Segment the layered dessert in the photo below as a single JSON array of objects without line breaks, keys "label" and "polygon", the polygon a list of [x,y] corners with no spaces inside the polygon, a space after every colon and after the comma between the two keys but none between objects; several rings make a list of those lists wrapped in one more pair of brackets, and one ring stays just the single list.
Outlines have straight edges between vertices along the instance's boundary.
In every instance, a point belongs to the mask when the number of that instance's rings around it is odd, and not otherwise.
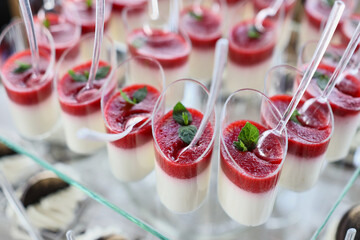
[{"label": "layered dessert", "polygon": [[170,210],[179,213],[189,212],[197,209],[204,200],[207,195],[210,176],[211,158],[214,140],[214,132],[213,125],[209,123],[197,144],[193,147],[188,149],[179,156],[180,152],[190,143],[196,132],[204,115],[196,109],[186,108],[179,102],[174,108],[163,116],[153,127],[153,131],[155,143],[155,155],[156,159],[155,164],[157,192],[162,203]]},{"label": "layered dessert", "polygon": [[220,12],[216,12],[206,7],[193,5],[181,11],[179,25],[182,31],[186,32],[190,39],[192,46],[189,63],[189,76],[196,79],[210,81],[212,73],[214,58],[216,41],[221,38],[222,33],[221,30],[221,19]]},{"label": "layered dessert", "polygon": [[[181,35],[168,31],[157,29],[145,29],[134,29],[127,37],[127,43],[129,51],[132,56],[140,56],[153,58],[159,62],[164,70],[166,82],[168,84],[176,80],[187,76],[189,57],[191,49],[191,44]],[[149,65],[146,61],[140,61],[136,60],[136,66],[138,70],[133,73],[138,75],[136,75],[135,79],[141,79],[146,78],[146,76],[153,73],[153,64]]]},{"label": "layered dessert", "polygon": [[263,33],[258,32],[254,26],[254,18],[253,20],[245,21],[238,24],[233,27],[230,33],[229,40],[229,60],[227,66],[227,75],[225,81],[225,90],[229,93],[241,88],[253,88],[262,91],[264,88],[264,79],[267,71],[271,64],[272,57],[276,41],[276,34],[275,23],[270,20],[265,20],[263,24],[265,28]]},{"label": "layered dessert", "polygon": [[124,131],[132,120],[138,117],[143,117],[144,119],[134,126],[133,130],[125,137],[119,140],[107,144],[108,153],[112,174],[118,179],[122,181],[136,181],[142,179],[154,169],[154,152],[150,120],[151,113],[158,98],[160,93],[157,89],[149,85],[139,84],[135,84],[123,88],[121,92],[116,93],[106,104],[104,108],[104,114],[106,125],[107,133],[120,133]]},{"label": "layered dessert", "polygon": [[[93,32],[95,31],[96,19],[96,0],[63,0],[62,3],[64,15],[68,20],[74,24],[81,25],[82,29],[82,34]],[[111,15],[112,7],[111,2],[106,1],[105,6],[104,26],[106,31]]]},{"label": "layered dessert", "polygon": [[[56,59],[60,58],[64,51],[75,46],[78,42],[80,38],[81,34],[81,28],[77,25],[66,20],[63,16],[53,13],[47,13],[44,19],[38,18],[33,19],[37,24],[41,24],[48,29],[52,36],[54,40]],[[39,36],[38,41],[39,46],[43,47],[44,49],[48,49],[50,53],[50,47],[46,40],[47,39],[42,38],[40,32]]]},{"label": "layered dessert", "polygon": [[276,185],[280,176],[280,171],[283,161],[283,148],[278,138],[273,133],[264,139],[262,150],[267,153],[262,155],[256,145],[258,139],[240,139],[242,135],[254,135],[246,133],[257,132],[257,136],[267,130],[264,126],[252,121],[240,120],[232,123],[227,126],[221,134],[220,145],[220,163],[218,177],[218,199],[224,211],[234,220],[241,224],[248,226],[256,226],[262,224],[267,221],[272,211],[277,191]]},{"label": "layered dessert", "polygon": [[125,39],[126,33],[123,12],[127,10],[126,16],[126,20],[128,25],[140,25],[142,19],[146,14],[147,0],[111,0],[112,4],[112,11],[109,24],[109,32],[112,39],[121,43],[125,43]]},{"label": "layered dessert", "polygon": [[[319,41],[322,31],[322,29],[325,25],[335,1],[329,0],[307,0],[304,6],[305,10],[305,14],[301,25],[299,37],[299,47],[303,46],[307,42],[311,40]],[[339,24],[338,29],[340,29],[344,19],[346,19],[352,12],[354,5],[353,0],[344,0],[345,6],[345,10],[343,16],[342,14],[342,19]],[[336,32],[333,38],[332,37],[332,42],[337,43],[340,41],[339,36]]]},{"label": "layered dessert", "polygon": [[[334,131],[326,155],[326,159],[329,161],[335,161],[344,158],[348,153],[354,136],[359,123],[360,117],[360,80],[357,76],[349,75],[345,75],[347,76],[337,83],[334,89],[331,93],[328,99],[332,109],[334,117]],[[304,96],[306,98],[313,98],[321,94],[335,69],[335,67],[323,64],[320,64]]]},{"label": "layered dessert", "polygon": [[[317,181],[320,175],[326,152],[332,132],[332,123],[326,115],[328,113],[327,109],[327,105],[314,104],[312,109],[308,109],[305,113],[300,114],[298,110],[295,111],[290,120],[286,125],[288,137],[288,151],[284,163],[280,179],[280,184],[285,188],[294,191],[301,192],[310,189]],[[284,113],[292,98],[292,96],[286,95],[276,95],[269,98],[279,110],[282,113]],[[263,120],[269,127],[274,128],[278,121],[271,122],[268,116],[271,114],[264,113]],[[301,109],[305,101],[301,100],[297,108]],[[314,114],[306,114],[310,112],[314,112]]]},{"label": "layered dessert", "polygon": [[234,23],[241,21],[241,20],[246,18],[250,13],[252,16],[253,8],[252,10],[252,5],[250,1],[242,0],[216,0],[221,6],[222,12],[223,12],[224,20],[222,27],[223,36],[228,38],[229,32],[229,31],[232,27]]},{"label": "layered dessert", "polygon": [[47,50],[39,49],[39,60],[38,65],[39,73],[35,74],[32,64],[32,59],[30,50],[26,50],[15,54],[8,58],[1,68],[1,75],[2,81],[6,90],[9,101],[9,106],[14,123],[20,134],[28,138],[33,138],[48,133],[52,130],[58,120],[58,106],[55,94],[53,88],[53,83],[54,71],[53,66],[54,62]]},{"label": "layered dessert", "polygon": [[102,86],[107,79],[111,76],[111,66],[107,63],[101,60],[93,84],[93,88],[88,90],[84,89],[88,79],[91,66],[91,61],[90,61],[77,66],[76,66],[68,71],[58,82],[57,89],[60,105],[62,110],[61,112],[64,128],[67,146],[76,153],[83,154],[89,154],[94,152],[104,145],[102,142],[86,140],[77,138],[77,131],[84,127],[101,132],[105,132],[104,122],[102,116],[100,102]]}]

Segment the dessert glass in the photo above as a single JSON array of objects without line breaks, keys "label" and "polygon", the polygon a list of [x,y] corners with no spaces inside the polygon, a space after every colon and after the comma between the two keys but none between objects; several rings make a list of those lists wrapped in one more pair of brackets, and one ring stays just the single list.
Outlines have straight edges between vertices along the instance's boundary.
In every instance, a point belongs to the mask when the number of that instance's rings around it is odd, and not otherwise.
[{"label": "dessert glass", "polygon": [[[111,171],[118,180],[125,182],[141,180],[151,172],[154,168],[154,155],[153,139],[151,129],[151,115],[157,100],[163,90],[165,82],[163,70],[158,62],[153,59],[142,57],[133,57],[125,61],[115,70],[114,77],[107,80],[104,86],[101,100],[102,112],[107,133],[122,133],[126,128],[126,124],[136,117],[144,117],[144,120],[138,123],[128,135],[119,140],[107,143],[108,157]],[[138,103],[132,104],[127,103],[120,94],[120,88],[124,93],[129,95],[144,87],[147,87],[147,94],[144,100]],[[152,68],[152,73],[141,77],[137,74],[138,70],[136,67],[139,61],[145,64]]]},{"label": "dessert glass", "polygon": [[[287,150],[287,137],[286,128],[280,135],[270,134],[262,145],[266,148],[259,150],[257,146],[251,150],[243,152],[237,149],[234,145],[234,141],[238,141],[238,135],[247,121],[254,125],[259,129],[260,134],[267,129],[263,123],[263,118],[262,113],[266,111],[270,115],[266,117],[278,121],[281,117],[280,113],[270,100],[262,93],[256,90],[250,89],[242,89],[235,92],[229,96],[224,105],[221,116],[220,137],[220,156],[218,176],[218,199],[224,211],[234,220],[241,224],[248,226],[256,226],[265,223],[271,214],[275,200],[278,188],[278,182]],[[261,153],[265,157],[260,156]]]},{"label": "dessert glass", "polygon": [[[172,112],[174,106],[180,101],[192,115],[192,121],[189,121],[189,125],[199,127],[203,115],[202,114],[205,110],[209,92],[204,85],[195,80],[189,79],[180,79],[167,86],[156,103],[152,118],[152,128],[154,140],[156,184],[158,195],[163,205],[168,209],[177,213],[184,213],[193,211],[198,208],[204,201],[208,193],[211,168],[211,159],[215,136],[216,128],[215,108],[213,111],[209,121],[207,127],[196,146],[187,150],[178,158],[181,151],[188,146],[179,136],[180,124],[173,119]],[[173,89],[185,89],[182,94],[185,97],[176,99],[172,95]]]},{"label": "dessert glass", "polygon": [[81,37],[79,44],[65,51],[58,63],[55,79],[57,86],[58,97],[62,111],[61,113],[67,146],[74,152],[80,154],[89,154],[93,153],[105,144],[102,142],[77,138],[77,131],[84,127],[101,132],[105,132],[104,124],[101,111],[101,106],[100,102],[103,85],[106,79],[112,79],[115,66],[115,52],[112,40],[105,34],[101,46],[98,72],[101,67],[110,67],[106,77],[94,81],[94,88],[86,91],[80,91],[86,86],[86,81],[76,81],[70,76],[69,71],[72,70],[77,74],[83,74],[90,69],[92,61],[92,48],[89,49],[89,46],[93,46],[94,38],[94,34],[90,33]]},{"label": "dessert glass", "polygon": [[[288,148],[280,180],[280,185],[286,189],[298,192],[302,192],[311,189],[319,178],[325,158],[326,151],[330,141],[330,138],[333,132],[333,126],[334,122],[332,110],[328,102],[324,104],[319,104],[317,109],[315,106],[312,110],[311,118],[307,117],[309,122],[305,123],[301,121],[305,118],[306,113],[301,113],[301,109],[306,100],[301,100],[297,107],[297,111],[302,114],[299,117],[295,116],[286,125],[288,137]],[[290,102],[297,87],[297,79],[302,79],[302,72],[293,67],[285,65],[282,65],[271,68],[268,72],[265,82],[265,92],[273,102],[282,114]],[[268,122],[265,117],[264,120],[272,127],[274,127],[274,123]],[[314,127],[315,121],[320,126]],[[331,119],[326,123],[325,119]],[[330,113],[329,117],[324,115]]]},{"label": "dessert glass", "polygon": [[[54,90],[53,80],[55,71],[55,51],[53,39],[51,35],[47,29],[41,29],[41,36],[37,34],[38,38],[51,47],[46,49],[39,47],[39,60],[38,64],[40,72],[39,76],[33,75],[30,49],[24,25],[22,21],[16,20],[3,30],[0,36],[0,49],[2,57],[0,61],[0,65],[1,69],[0,73],[7,95],[12,118],[17,129],[22,136],[32,139],[41,139],[50,135],[53,131],[58,122],[59,114],[59,109]],[[30,68],[17,72],[16,69],[20,70],[20,63],[24,65],[28,64]],[[40,30],[36,26],[36,32],[40,32]]]}]

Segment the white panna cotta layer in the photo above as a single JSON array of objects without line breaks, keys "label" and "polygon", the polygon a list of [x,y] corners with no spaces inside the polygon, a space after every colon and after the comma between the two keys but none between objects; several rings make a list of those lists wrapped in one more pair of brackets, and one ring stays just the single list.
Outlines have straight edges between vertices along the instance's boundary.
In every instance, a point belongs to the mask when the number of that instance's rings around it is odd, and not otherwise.
[{"label": "white panna cotta layer", "polygon": [[224,88],[227,93],[231,93],[239,89],[244,88],[252,88],[260,91],[264,91],[264,81],[267,71],[271,65],[272,60],[271,56],[270,58],[258,64],[252,65],[240,65],[234,62],[229,59],[227,66]]},{"label": "white panna cotta layer", "polygon": [[56,96],[53,92],[48,98],[42,101],[37,104],[31,105],[21,105],[14,102],[9,99],[9,106],[13,121],[20,134],[28,138],[35,138],[39,136],[50,132],[55,126],[58,120],[59,116],[59,105]]},{"label": "white panna cotta layer", "polygon": [[121,181],[127,182],[132,181],[136,181],[140,180],[149,174],[154,168],[154,150],[153,141],[151,140],[141,146],[127,149],[118,147],[111,143],[107,143],[107,147],[110,166],[111,171],[116,178]]},{"label": "white panna cotta layer", "polygon": [[300,26],[299,43],[299,48],[301,48],[309,41],[317,41],[319,40],[321,36],[321,32],[309,22],[309,20],[307,16],[304,16],[304,20],[302,22]]},{"label": "white panna cotta layer", "polygon": [[190,65],[189,70],[189,76],[196,79],[201,81],[204,83],[208,83],[211,81],[212,73],[214,62],[215,49],[214,48],[204,49],[193,47],[190,54],[189,65]]},{"label": "white panna cotta layer", "polygon": [[326,159],[331,162],[335,161],[340,160],[346,157],[349,152],[351,145],[351,143],[355,135],[358,125],[359,127],[360,116],[360,112],[359,114],[344,116],[334,115],[334,131],[329,144],[326,154]]},{"label": "white panna cotta layer", "polygon": [[192,211],[198,208],[205,199],[207,195],[210,177],[211,164],[201,173],[194,177],[189,179],[181,179],[174,177],[170,176],[160,168],[155,159],[156,183],[158,195],[162,203],[170,210],[174,212],[180,213],[184,213]]},{"label": "white panna cotta layer", "polygon": [[310,189],[317,181],[320,175],[323,164],[325,157],[325,153],[319,156],[309,159],[304,159],[303,157],[299,157],[291,153],[287,153],[282,170],[280,178],[280,185],[285,188],[292,191],[301,192]]},{"label": "white panna cotta layer", "polygon": [[88,128],[100,132],[105,132],[105,128],[101,111],[96,111],[96,112],[83,116],[78,116],[70,115],[64,112],[62,112],[63,125],[65,133],[66,141],[67,145],[69,149],[76,153],[81,154],[89,154],[93,153],[97,150],[104,146],[105,144],[104,142],[88,140],[84,139],[79,139],[77,136],[77,132],[82,128]]},{"label": "white panna cotta layer", "polygon": [[242,189],[237,186],[226,176],[221,167],[219,167],[218,182],[218,197],[220,204],[229,217],[241,224],[248,226],[257,226],[262,224],[266,222],[270,215],[272,211],[274,204],[276,196],[277,188],[272,189],[267,192],[263,193],[256,193],[248,192]]}]

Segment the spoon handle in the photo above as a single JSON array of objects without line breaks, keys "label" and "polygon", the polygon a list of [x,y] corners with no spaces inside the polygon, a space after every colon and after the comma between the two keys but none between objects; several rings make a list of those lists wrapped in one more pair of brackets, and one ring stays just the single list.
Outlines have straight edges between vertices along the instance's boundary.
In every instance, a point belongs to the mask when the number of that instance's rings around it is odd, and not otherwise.
[{"label": "spoon handle", "polygon": [[153,20],[157,20],[159,17],[159,11],[158,0],[152,0],[150,1],[149,12],[150,18]]},{"label": "spoon handle", "polygon": [[313,76],[328,46],[335,31],[340,20],[345,7],[344,2],[337,0],[334,4],[325,28],[323,32],[311,61],[307,68],[305,72],[298,88],[292,99],[285,112],[275,129],[276,131],[281,132],[283,131],[292,114],[296,108],[301,99]]},{"label": "spoon handle", "polygon": [[179,15],[179,0],[172,0],[171,3],[172,3],[171,7],[170,20],[169,18],[170,31],[174,33],[178,33]]},{"label": "spoon handle", "polygon": [[5,196],[15,212],[21,222],[29,234],[31,238],[31,239],[38,240],[42,240],[42,238],[36,229],[30,223],[23,205],[15,195],[13,188],[7,180],[2,171],[0,169],[0,185],[3,191]]},{"label": "spoon handle", "polygon": [[68,230],[70,231],[67,231],[66,235],[67,239],[68,240],[75,240],[75,238],[74,238],[72,230]]},{"label": "spoon handle", "polygon": [[39,55],[39,51],[36,37],[35,32],[34,22],[31,8],[29,0],[19,0],[19,3],[25,26],[28,38],[31,55],[32,65],[34,77],[39,76],[39,59],[40,59]]},{"label": "spoon handle", "polygon": [[267,17],[272,17],[276,15],[280,8],[284,0],[276,0],[272,5],[267,8],[263,9],[260,11],[258,13],[255,18],[255,27],[259,32],[263,32],[264,31],[263,22]]},{"label": "spoon handle", "polygon": [[[343,55],[340,60],[340,61],[331,77],[324,90],[321,97],[324,99],[327,99],[338,81],[341,81],[342,78],[345,77],[343,73],[350,60],[356,49],[356,48],[360,42],[360,25],[359,23],[352,37],[350,42],[347,47]],[[356,69],[357,71],[360,66],[360,62],[356,65]]]},{"label": "spoon handle", "polygon": [[94,46],[92,58],[92,62],[91,67],[89,73],[89,77],[88,81],[86,85],[86,89],[92,89],[93,87],[93,81],[95,80],[99,62],[101,49],[101,46],[103,38],[104,25],[105,5],[105,0],[96,0],[96,22],[95,31]]}]

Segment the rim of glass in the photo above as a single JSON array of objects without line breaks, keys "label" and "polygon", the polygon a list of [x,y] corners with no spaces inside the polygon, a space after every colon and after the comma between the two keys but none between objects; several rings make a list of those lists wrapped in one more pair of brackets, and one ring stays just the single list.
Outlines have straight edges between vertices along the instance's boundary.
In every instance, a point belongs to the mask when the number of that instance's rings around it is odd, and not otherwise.
[{"label": "rim of glass", "polygon": [[[55,47],[53,38],[49,31],[49,30],[44,27],[40,26],[41,29],[49,42],[50,48],[50,61],[45,72],[41,78],[41,82],[45,81],[46,79],[51,78],[52,74],[55,75],[54,67],[55,63]],[[0,43],[2,43],[5,37],[11,30],[12,29],[17,27],[18,26],[22,26],[23,30],[25,27],[24,23],[22,19],[15,19],[3,30],[0,36]],[[2,71],[0,71],[0,75],[2,79],[6,79],[3,75]],[[29,50],[30,52],[30,48],[25,48],[25,50]],[[8,57],[10,57],[14,55],[13,53],[12,55]],[[17,51],[15,54],[18,53]]]},{"label": "rim of glass", "polygon": [[[161,78],[160,82],[161,82],[160,96],[165,87],[165,74],[161,65],[157,60],[149,57],[139,56],[134,56],[128,58],[119,64],[114,71],[114,75],[116,75],[115,72],[119,70],[119,69],[123,67],[126,69],[127,67],[126,65],[130,62],[136,61],[138,59],[147,60],[153,62],[159,69]],[[103,84],[101,96],[101,109],[104,122],[106,126],[107,127],[113,131],[117,132],[121,132],[120,131],[116,131],[111,128],[106,120],[105,115],[105,109],[106,105],[104,100],[106,95],[107,91],[106,91],[112,83],[114,80],[117,84],[117,79],[109,78],[108,78],[104,84]],[[136,129],[139,130],[145,126],[151,121],[153,114],[153,112],[152,113],[151,111],[151,116],[141,125]],[[115,92],[109,96],[109,99],[115,94],[117,93],[118,87],[116,83],[115,85]],[[153,111],[154,110],[156,105],[155,103]],[[133,130],[129,133],[129,134],[133,132]],[[126,77],[126,72],[125,75]]]},{"label": "rim of glass", "polygon": [[[101,49],[103,49],[105,43],[104,39],[108,42],[110,49],[107,49],[110,54],[110,60],[109,64],[111,65],[111,70],[109,73],[107,78],[109,79],[113,78],[116,66],[116,52],[114,43],[111,37],[108,36],[108,34],[104,34]],[[64,52],[59,59],[55,70],[54,83],[55,81],[55,89],[57,90],[58,83],[64,76],[65,75],[60,76],[59,77],[62,65],[65,59],[72,50],[79,47],[78,44],[77,44],[69,48],[65,51]],[[80,45],[83,40],[92,38],[94,40],[95,38],[94,33],[87,33],[80,38],[78,42]],[[93,99],[86,101],[79,104],[85,104],[94,100],[95,99]],[[104,84],[97,90],[101,92],[104,88]],[[90,61],[92,64],[92,59],[91,57],[85,61]],[[85,62],[80,62],[82,63],[78,63],[75,67]],[[60,99],[60,95],[58,94],[58,95]],[[93,49],[93,45],[92,43],[92,47]],[[100,96],[101,98],[101,93]]]},{"label": "rim of glass", "polygon": [[[227,106],[232,98],[233,97],[242,92],[252,92],[260,96],[272,107],[274,111],[271,112],[278,114],[280,120],[281,116],[282,116],[277,108],[269,98],[263,93],[257,90],[249,88],[244,88],[236,91],[231,94],[227,99],[222,109],[220,121],[220,144],[223,145],[219,147],[219,152],[221,152],[221,147],[224,147],[226,153],[229,157],[233,163],[236,169],[237,170],[246,176],[248,176],[255,179],[261,179],[265,178],[265,177],[256,177],[248,173],[239,166],[235,161],[231,155],[225,143],[225,141],[223,135],[223,131],[229,126],[223,126],[223,120],[225,119]],[[281,170],[284,163],[285,162],[285,158],[287,154],[288,144],[287,130],[285,127],[282,133],[281,132],[281,137],[283,137],[285,142],[285,145],[283,149],[283,155],[281,163],[278,165],[277,169],[270,174],[266,176],[266,178],[273,176],[277,174]],[[271,128],[266,129],[271,131]]]},{"label": "rim of glass", "polygon": [[[162,104],[165,100],[166,91],[173,86],[180,82],[187,82],[185,81],[191,82],[200,86],[206,93],[209,97],[209,90],[200,82],[194,79],[188,78],[183,78],[175,81],[169,84],[163,91],[156,102],[151,118],[151,124],[153,137],[154,141],[154,145],[159,151],[162,157],[168,161],[170,161],[168,157],[164,154],[157,142],[156,137],[155,131],[154,116],[160,109],[162,106]],[[210,150],[214,143],[216,135],[217,120],[216,117],[216,109],[215,106],[212,112],[214,121],[213,128],[213,135],[209,144],[203,153],[193,162],[191,162],[191,164],[196,163],[202,159]],[[173,161],[171,162],[181,165],[181,163],[177,163]]]},{"label": "rim of glass", "polygon": [[[331,127],[331,131],[328,137],[319,142],[315,142],[308,139],[306,139],[296,134],[295,135],[299,138],[306,141],[307,142],[313,144],[320,144],[325,142],[329,140],[333,134],[334,130],[334,115],[330,104],[329,101],[326,101],[326,106],[329,110],[330,114],[330,120],[329,124]],[[297,68],[289,65],[284,64],[282,65],[278,65],[273,67],[268,70],[266,74],[264,86],[265,86],[265,94],[269,95],[268,94],[267,92],[268,80],[268,74],[274,70],[280,68],[287,68],[292,70],[290,71],[294,71],[298,73],[299,74],[303,75],[303,72],[301,71]],[[303,99],[302,97],[301,101],[304,101],[304,103],[309,100],[315,98]],[[291,96],[288,94],[283,94],[281,95],[286,95]],[[295,81],[296,81],[296,79],[292,80]],[[289,139],[289,134],[287,134],[288,136]],[[272,96],[269,97],[269,98],[270,99]],[[291,132],[293,131],[289,131],[287,132]]]}]

